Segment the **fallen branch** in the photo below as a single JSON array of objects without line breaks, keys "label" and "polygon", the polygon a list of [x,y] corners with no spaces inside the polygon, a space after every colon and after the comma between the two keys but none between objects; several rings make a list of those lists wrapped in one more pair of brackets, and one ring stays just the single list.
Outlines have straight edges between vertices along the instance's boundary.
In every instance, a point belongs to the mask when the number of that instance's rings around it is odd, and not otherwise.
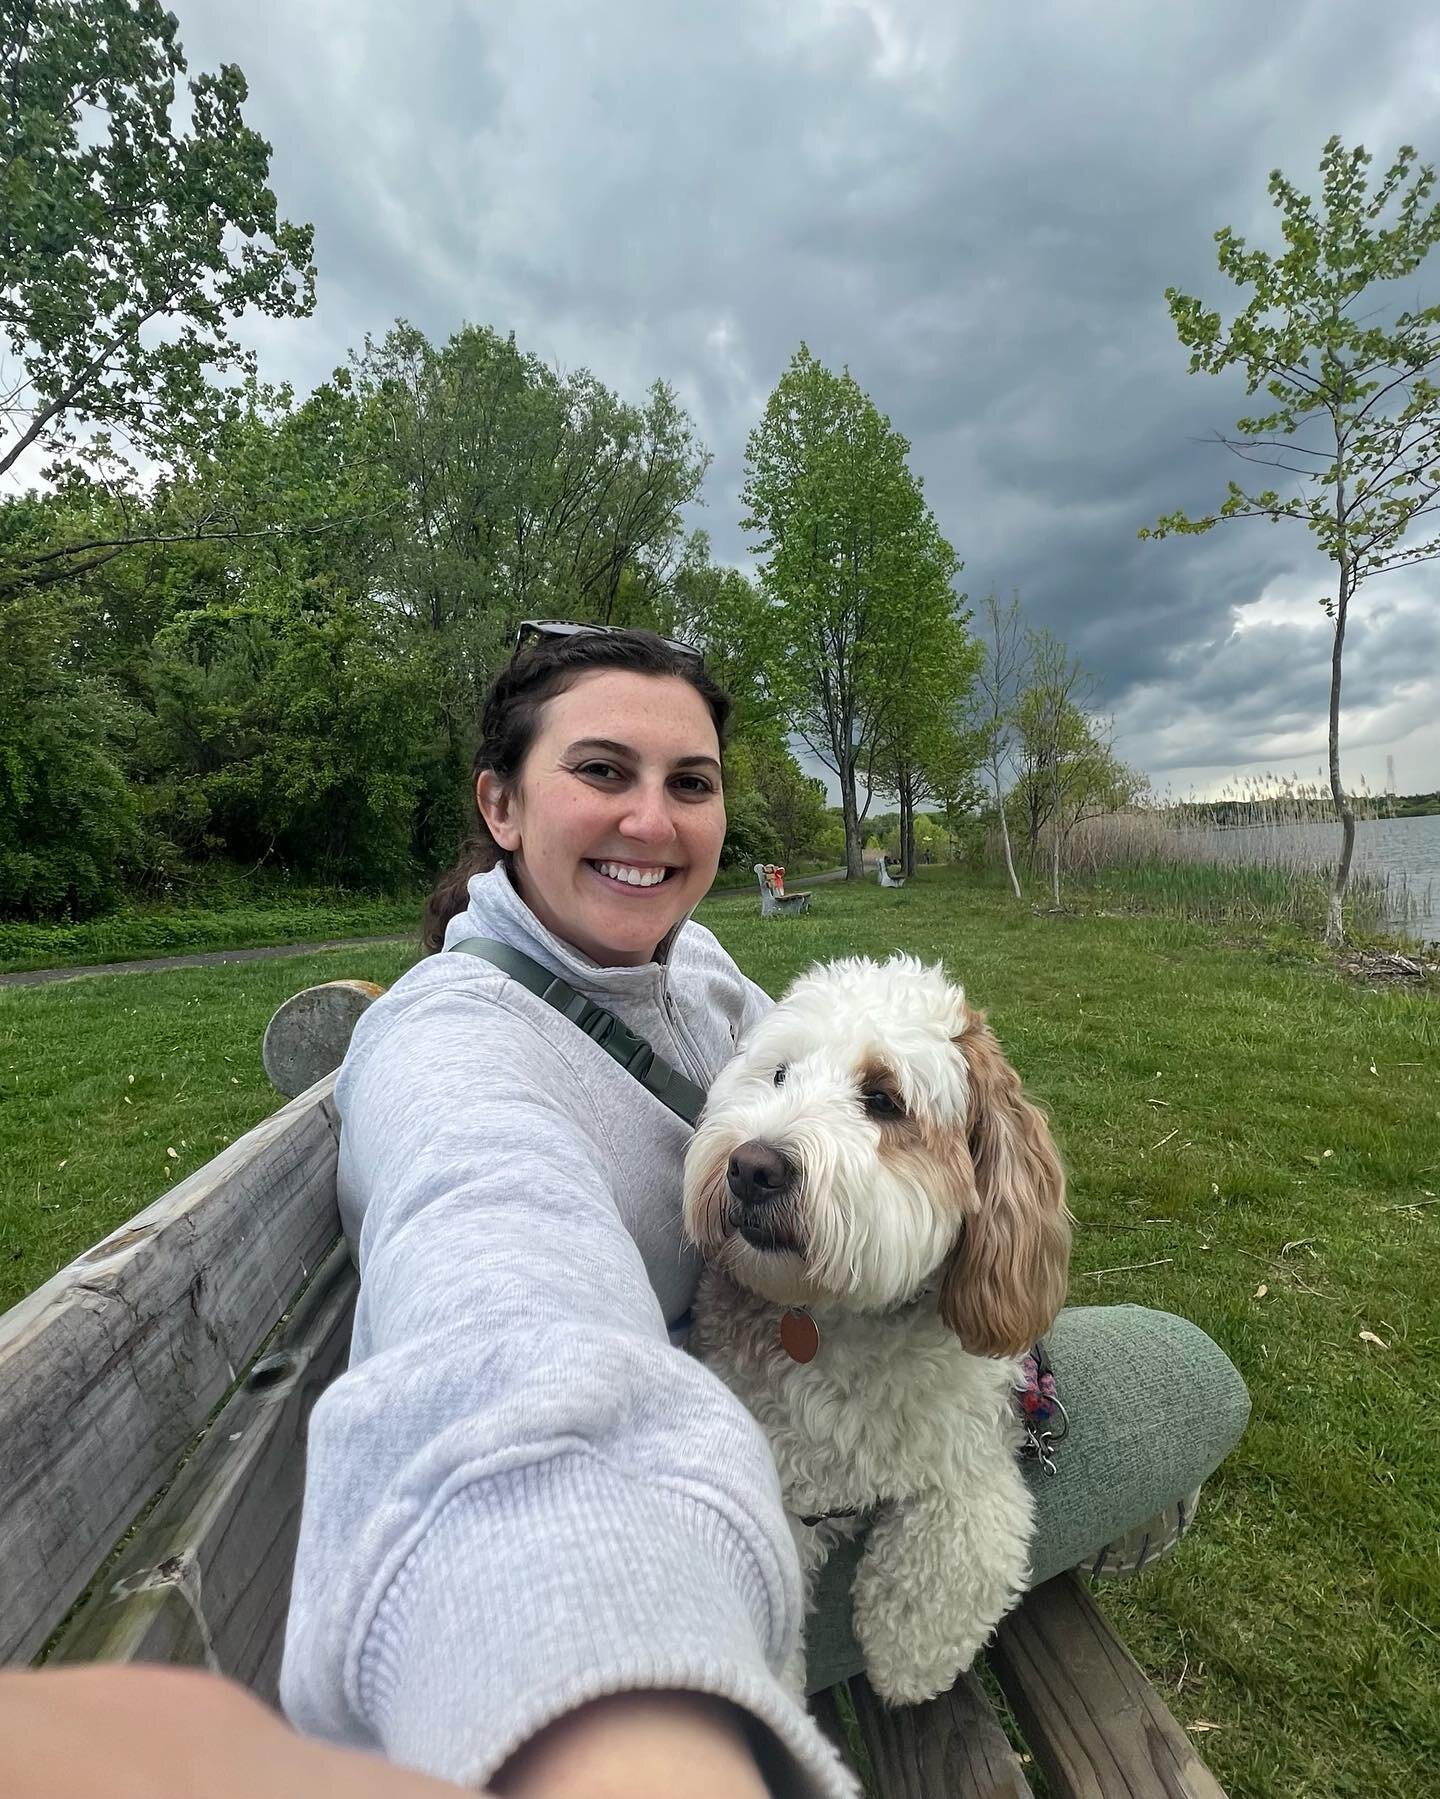
[{"label": "fallen branch", "polygon": [[1093,1278],[1097,1278],[1102,1275],[1139,1270],[1163,1265],[1173,1262],[1174,1258],[1170,1257],[1165,1257],[1150,1261],[1135,1264],[1121,1265],[1095,1270],[1083,1271]]}]

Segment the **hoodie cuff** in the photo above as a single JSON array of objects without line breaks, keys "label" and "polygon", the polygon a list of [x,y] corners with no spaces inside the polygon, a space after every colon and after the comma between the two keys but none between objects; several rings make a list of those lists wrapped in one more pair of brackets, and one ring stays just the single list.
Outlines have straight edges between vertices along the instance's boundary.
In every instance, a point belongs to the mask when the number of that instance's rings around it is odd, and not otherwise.
[{"label": "hoodie cuff", "polygon": [[767,1729],[771,1739],[767,1768],[779,1791],[809,1799],[851,1799],[858,1790],[834,1748],[770,1670],[781,1666],[797,1623],[797,1598],[757,1525],[728,1511],[722,1495],[683,1482],[641,1482],[588,1450],[565,1448],[539,1462],[469,1480],[451,1490],[399,1561],[390,1565],[370,1621],[346,1669],[350,1703],[389,1760],[469,1786],[480,1786],[542,1728],[590,1701],[625,1691],[689,1691],[729,1700]]}]

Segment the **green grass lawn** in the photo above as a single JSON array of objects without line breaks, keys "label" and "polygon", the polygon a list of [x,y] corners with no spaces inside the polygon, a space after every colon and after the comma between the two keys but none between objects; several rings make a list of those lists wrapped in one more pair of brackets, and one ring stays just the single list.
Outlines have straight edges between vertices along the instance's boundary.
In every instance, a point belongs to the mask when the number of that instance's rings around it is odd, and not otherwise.
[{"label": "green grass lawn", "polygon": [[[1077,1230],[1072,1300],[1141,1302],[1189,1315],[1220,1341],[1250,1383],[1255,1417],[1240,1448],[1209,1486],[1197,1528],[1177,1556],[1131,1589],[1101,1588],[1100,1599],[1184,1723],[1217,1725],[1198,1740],[1232,1795],[1414,1796],[1431,1789],[1440,1758],[1440,1201],[1440,1011],[1434,993],[1365,991],[1305,954],[1225,942],[1215,929],[1140,915],[1050,915],[1012,904],[998,889],[937,867],[896,893],[837,884],[818,889],[807,917],[760,922],[753,895],[711,900],[701,914],[751,974],[773,991],[816,957],[903,949],[944,960],[989,1014],[1016,1065],[1049,1108],[1070,1169]],[[257,1052],[268,1014],[296,988],[343,974],[393,981],[413,953],[396,947],[316,955],[278,963],[104,978],[0,995],[0,1305],[9,1304],[273,1108]]]}]

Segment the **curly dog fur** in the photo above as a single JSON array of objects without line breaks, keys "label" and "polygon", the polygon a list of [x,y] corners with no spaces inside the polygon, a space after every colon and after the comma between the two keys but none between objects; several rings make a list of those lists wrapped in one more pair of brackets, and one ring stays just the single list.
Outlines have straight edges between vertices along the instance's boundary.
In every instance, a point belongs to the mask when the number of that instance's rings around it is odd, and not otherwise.
[{"label": "curly dog fur", "polygon": [[[697,1300],[694,1348],[746,1403],[770,1437],[806,1577],[813,1577],[837,1540],[862,1528],[856,1514],[875,1514],[852,1593],[854,1625],[874,1690],[891,1703],[916,1703],[950,1687],[1025,1587],[1034,1505],[1016,1460],[1022,1436],[1014,1404],[1020,1358],[1049,1328],[1064,1299],[1070,1238],[1063,1172],[1042,1113],[1029,1101],[984,1018],[940,968],[900,955],[883,962],[850,958],[810,970],[756,1026],[714,1084],[686,1160],[685,1229],[709,1261]],[[815,1346],[812,1360],[800,1361],[781,1343],[781,1319],[799,1312],[801,1354]],[[803,1685],[803,1662],[789,1676]]]}]

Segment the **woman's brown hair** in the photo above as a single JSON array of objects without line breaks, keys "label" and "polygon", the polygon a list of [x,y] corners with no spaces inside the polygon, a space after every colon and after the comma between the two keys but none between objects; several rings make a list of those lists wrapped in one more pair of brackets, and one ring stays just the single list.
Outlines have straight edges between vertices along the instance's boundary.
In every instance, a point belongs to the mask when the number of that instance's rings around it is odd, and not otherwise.
[{"label": "woman's brown hair", "polygon": [[614,670],[683,680],[694,688],[710,710],[723,756],[732,702],[698,657],[648,631],[637,629],[535,638],[522,644],[495,678],[485,698],[470,785],[473,822],[456,862],[438,881],[427,904],[422,925],[422,946],[427,955],[441,950],[449,920],[467,908],[469,879],[508,859],[489,832],[475,800],[475,786],[482,771],[492,771],[503,783],[516,780],[537,734],[543,705],[592,670]]}]

